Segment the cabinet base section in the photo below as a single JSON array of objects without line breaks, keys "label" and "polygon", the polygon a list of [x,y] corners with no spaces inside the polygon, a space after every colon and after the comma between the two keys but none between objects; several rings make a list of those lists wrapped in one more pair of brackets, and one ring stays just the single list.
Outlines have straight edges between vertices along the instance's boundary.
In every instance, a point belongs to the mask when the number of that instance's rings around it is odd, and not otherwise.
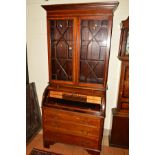
[{"label": "cabinet base section", "polygon": [[118,142],[120,141],[115,141],[113,144],[113,140],[110,139],[112,139],[110,134],[109,137],[109,146],[113,147],[117,147],[127,149],[129,149],[129,144],[125,144]]},{"label": "cabinet base section", "polygon": [[49,145],[52,145],[57,142],[60,143],[64,143],[68,144],[75,145],[86,148],[86,149],[88,148],[90,150],[96,150],[100,151],[101,149],[101,142],[98,141],[100,140],[90,139],[86,137],[75,136],[75,134],[73,137],[73,135],[58,133],[54,133],[50,132],[50,134],[46,132],[44,135],[44,140],[43,138],[44,144],[45,147],[49,147]]},{"label": "cabinet base section", "polygon": [[80,111],[80,112],[75,111],[73,110],[59,109],[52,107],[43,107],[43,111],[42,115],[43,119],[43,136],[44,146],[48,148],[54,143],[61,143],[75,145],[83,148],[93,155],[99,155],[101,150],[101,146],[103,134],[104,118],[104,117],[93,114],[84,113]]},{"label": "cabinet base section", "polygon": [[117,111],[114,107],[112,110],[113,117],[112,128],[111,133],[109,137],[109,144],[110,146],[114,146],[124,148],[129,148],[129,117],[128,113],[117,112]]}]

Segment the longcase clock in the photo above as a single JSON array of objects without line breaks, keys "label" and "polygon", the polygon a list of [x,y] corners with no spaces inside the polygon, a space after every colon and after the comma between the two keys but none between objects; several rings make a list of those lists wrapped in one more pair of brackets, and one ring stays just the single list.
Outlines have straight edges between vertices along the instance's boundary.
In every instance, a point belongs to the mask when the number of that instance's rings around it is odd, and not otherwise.
[{"label": "longcase clock", "polygon": [[122,26],[121,31],[120,42],[118,58],[121,62],[121,73],[120,78],[119,89],[118,98],[117,107],[112,109],[112,114],[113,116],[111,133],[110,138],[110,145],[112,146],[116,146],[128,148],[129,146],[129,17],[124,21],[122,21]]}]

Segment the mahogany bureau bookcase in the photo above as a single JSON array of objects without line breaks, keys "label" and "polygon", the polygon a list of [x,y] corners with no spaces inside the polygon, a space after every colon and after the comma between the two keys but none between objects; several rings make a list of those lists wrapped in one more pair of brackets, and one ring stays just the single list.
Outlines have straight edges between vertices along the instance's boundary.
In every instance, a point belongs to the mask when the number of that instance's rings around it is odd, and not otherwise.
[{"label": "mahogany bureau bookcase", "polygon": [[43,133],[43,138],[44,146],[47,147],[57,142],[71,144],[81,146],[86,149],[90,153],[100,155],[104,124],[106,104],[106,94],[108,70],[110,50],[111,36],[112,32],[113,14],[119,3],[115,1],[116,2],[93,3],[73,4],[45,5],[41,6],[47,11],[47,27],[48,49],[49,82],[49,84],[46,88],[43,95],[42,102]]}]

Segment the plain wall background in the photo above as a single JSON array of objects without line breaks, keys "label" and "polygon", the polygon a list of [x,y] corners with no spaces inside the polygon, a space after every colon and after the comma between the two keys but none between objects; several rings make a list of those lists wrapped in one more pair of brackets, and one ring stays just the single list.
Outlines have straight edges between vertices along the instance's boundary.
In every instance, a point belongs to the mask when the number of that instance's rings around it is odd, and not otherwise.
[{"label": "plain wall background", "polygon": [[[30,82],[35,82],[39,101],[40,106],[41,108],[41,101],[43,92],[48,82],[48,67],[47,44],[47,39],[46,18],[46,11],[40,5],[53,4],[75,3],[96,2],[103,2],[108,0],[71,0],[73,1],[65,0],[51,0],[47,1],[43,0],[27,0],[26,25],[26,38],[27,48],[28,60],[29,78]],[[106,117],[104,127],[106,129],[110,129],[111,127],[111,120],[112,116],[111,109],[117,105],[118,88],[119,84],[120,70],[120,62],[117,58],[118,54],[119,43],[120,33],[120,25],[121,21],[126,19],[129,15],[129,1],[127,0],[117,0],[119,1],[119,5],[115,12],[114,13],[113,25],[111,45],[110,60],[109,64],[108,83],[107,97],[106,110]]]}]

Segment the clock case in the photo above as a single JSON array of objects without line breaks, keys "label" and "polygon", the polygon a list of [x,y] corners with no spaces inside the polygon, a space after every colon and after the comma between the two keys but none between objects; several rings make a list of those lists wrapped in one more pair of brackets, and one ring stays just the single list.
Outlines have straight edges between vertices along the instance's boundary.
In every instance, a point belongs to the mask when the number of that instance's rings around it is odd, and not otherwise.
[{"label": "clock case", "polygon": [[121,31],[120,42],[118,58],[121,62],[121,70],[119,86],[118,99],[117,103],[117,107],[112,109],[112,127],[111,132],[109,138],[109,142],[110,146],[115,146],[125,148],[129,148],[129,52],[126,51],[126,47],[128,46],[129,30],[129,16],[126,20],[122,21],[121,26]]}]

